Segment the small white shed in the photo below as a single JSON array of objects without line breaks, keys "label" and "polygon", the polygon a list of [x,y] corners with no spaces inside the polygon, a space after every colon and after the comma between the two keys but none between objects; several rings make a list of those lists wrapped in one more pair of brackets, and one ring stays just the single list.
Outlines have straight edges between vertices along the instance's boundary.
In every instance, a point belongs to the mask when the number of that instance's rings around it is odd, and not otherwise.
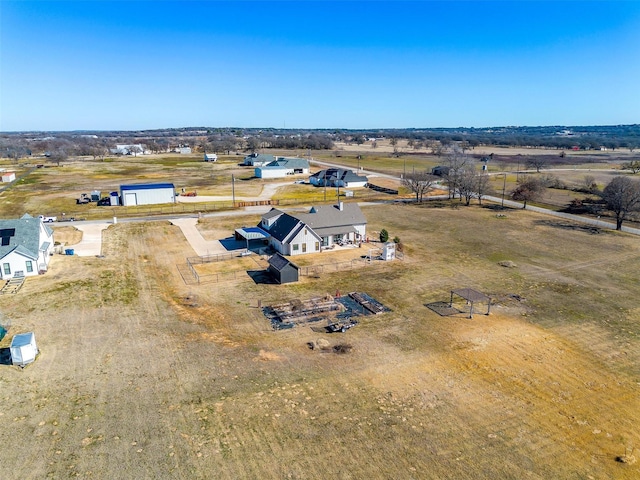
[{"label": "small white shed", "polygon": [[18,334],[13,337],[10,347],[11,356],[13,365],[24,366],[34,361],[38,352],[34,332],[27,332],[29,333]]},{"label": "small white shed", "polygon": [[382,260],[386,261],[390,261],[395,259],[396,255],[396,246],[395,242],[387,242],[383,245],[382,254]]},{"label": "small white shed", "polygon": [[15,181],[16,177],[15,172],[5,172],[7,173],[3,173],[1,178],[3,183],[6,183]]}]

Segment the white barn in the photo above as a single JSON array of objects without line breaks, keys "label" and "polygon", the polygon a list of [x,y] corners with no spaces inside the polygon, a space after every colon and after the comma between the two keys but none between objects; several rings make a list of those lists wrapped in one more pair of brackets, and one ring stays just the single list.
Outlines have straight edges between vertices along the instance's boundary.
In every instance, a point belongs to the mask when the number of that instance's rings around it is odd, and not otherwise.
[{"label": "white barn", "polygon": [[28,276],[34,276],[47,271],[50,260],[54,247],[53,230],[43,223],[41,219],[25,214],[22,218],[11,220],[0,220],[0,279],[5,280],[15,277]]},{"label": "white barn", "polygon": [[147,205],[154,204],[175,203],[175,188],[173,183],[156,183],[154,184],[143,184],[121,185],[120,190],[121,203],[125,206]]}]

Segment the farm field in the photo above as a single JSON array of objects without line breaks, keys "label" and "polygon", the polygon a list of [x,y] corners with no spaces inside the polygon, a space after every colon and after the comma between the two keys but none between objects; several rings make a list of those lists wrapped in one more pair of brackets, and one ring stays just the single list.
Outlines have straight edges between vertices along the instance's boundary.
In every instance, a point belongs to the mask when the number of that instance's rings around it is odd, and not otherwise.
[{"label": "farm field", "polygon": [[[0,296],[0,311],[13,322],[9,334],[34,330],[42,354],[24,370],[0,364],[1,442],[6,446],[0,465],[1,478],[456,478],[601,478],[634,479],[640,475],[640,436],[640,311],[638,307],[640,260],[636,236],[597,230],[521,210],[508,210],[500,217],[493,208],[451,208],[440,202],[432,206],[388,205],[364,207],[369,233],[386,229],[403,242],[405,258],[374,270],[362,269],[328,273],[283,286],[242,281],[187,286],[178,271],[191,251],[179,228],[162,221],[111,225],[104,233],[103,258],[54,256],[48,274],[29,279],[17,296]],[[305,326],[274,332],[257,305],[332,294],[336,292],[364,291],[390,308],[391,312],[365,318],[345,334],[320,334]],[[495,298],[491,315],[441,317],[424,305],[449,299],[451,288],[472,287]],[[210,235],[256,220],[252,217],[212,220],[199,227]],[[320,340],[331,346],[349,344],[348,353],[308,349],[307,343]],[[0,342],[0,349],[8,347],[9,337]],[[66,238],[75,238],[67,226]]]}]

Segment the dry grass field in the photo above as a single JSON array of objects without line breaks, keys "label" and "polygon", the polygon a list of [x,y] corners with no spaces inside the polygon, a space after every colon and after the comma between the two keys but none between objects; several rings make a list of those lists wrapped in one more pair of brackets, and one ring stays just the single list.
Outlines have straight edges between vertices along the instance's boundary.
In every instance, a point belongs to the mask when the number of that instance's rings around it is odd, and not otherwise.
[{"label": "dry grass field", "polygon": [[[42,353],[25,369],[0,364],[0,442],[5,445],[0,462],[1,478],[332,478],[467,479],[490,478],[635,479],[640,477],[640,463],[619,463],[617,456],[640,457],[640,312],[637,299],[640,294],[638,239],[629,235],[595,230],[521,210],[508,211],[502,218],[489,208],[450,208],[444,203],[434,206],[387,205],[364,208],[371,232],[385,228],[405,244],[405,259],[375,270],[363,269],[327,274],[285,286],[257,284],[251,281],[186,286],[177,270],[191,250],[179,228],[164,222],[118,223],[104,231],[104,258],[54,257],[48,274],[29,279],[17,296],[0,296],[0,311],[14,322],[9,334],[34,330]],[[304,326],[276,333],[257,307],[258,300],[268,304],[336,292],[364,291],[393,310],[364,320],[345,334],[321,335]],[[424,304],[448,300],[451,288],[471,287],[491,295],[496,302],[490,315],[439,317]],[[342,355],[307,348],[307,343],[323,339],[332,346],[346,342],[354,348]],[[203,227],[211,231],[254,221],[250,216]]]}]

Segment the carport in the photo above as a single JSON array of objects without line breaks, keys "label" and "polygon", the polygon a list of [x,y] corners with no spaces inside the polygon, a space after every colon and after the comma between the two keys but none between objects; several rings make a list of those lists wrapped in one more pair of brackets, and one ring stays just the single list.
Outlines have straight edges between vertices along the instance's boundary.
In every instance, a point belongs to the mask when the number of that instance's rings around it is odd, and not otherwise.
[{"label": "carport", "polygon": [[249,250],[250,241],[255,240],[259,240],[264,241],[270,239],[270,234],[266,231],[258,227],[243,227],[235,230],[235,236],[236,240],[244,239],[246,242],[246,249]]}]

